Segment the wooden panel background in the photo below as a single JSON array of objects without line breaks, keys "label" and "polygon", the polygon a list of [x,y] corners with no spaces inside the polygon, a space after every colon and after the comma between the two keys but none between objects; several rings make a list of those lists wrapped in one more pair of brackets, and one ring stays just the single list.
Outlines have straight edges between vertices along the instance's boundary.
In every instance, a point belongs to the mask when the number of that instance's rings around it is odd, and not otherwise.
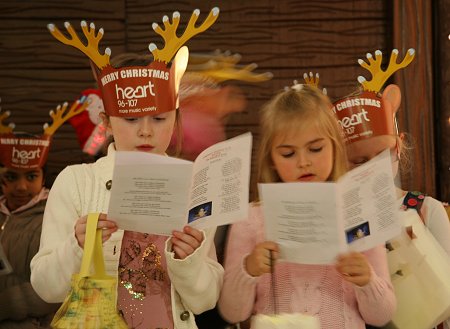
[{"label": "wooden panel background", "polygon": [[[327,88],[332,99],[342,96],[352,91],[357,84],[356,77],[366,73],[357,63],[357,58],[363,58],[366,52],[378,49],[389,54],[393,44],[392,13],[391,3],[380,0],[348,0],[334,1],[324,0],[308,1],[290,0],[200,1],[98,0],[86,1],[48,0],[44,1],[22,0],[11,1],[0,0],[0,94],[3,109],[12,111],[11,121],[16,122],[16,129],[37,133],[41,133],[41,125],[48,120],[48,111],[63,101],[77,99],[81,90],[95,86],[86,58],[74,49],[59,43],[47,32],[46,24],[52,22],[61,27],[66,19],[78,28],[79,20],[95,21],[96,25],[105,29],[105,35],[101,45],[111,47],[113,56],[125,51],[146,52],[149,42],[162,43],[151,27],[152,22],[161,22],[162,15],[169,15],[177,9],[181,14],[183,27],[193,9],[197,8],[201,10],[200,22],[211,8],[217,5],[221,11],[218,21],[211,29],[189,41],[188,46],[193,52],[210,51],[215,49],[228,50],[242,55],[241,63],[258,63],[258,72],[271,71],[275,79],[259,84],[240,84],[248,98],[248,106],[244,112],[232,116],[227,130],[230,137],[250,130],[255,136],[254,150],[258,145],[258,110],[274,93],[309,71],[320,72],[323,87]],[[48,161],[50,184],[61,169],[69,164],[93,160],[79,151],[73,128],[67,124],[57,131]],[[407,183],[430,194],[435,194],[435,185],[425,187],[415,174]]]},{"label": "wooden panel background", "polygon": [[442,199],[450,203],[450,109],[450,1],[446,0],[439,0],[434,14],[435,20],[435,27],[437,31],[436,36],[436,43],[438,54],[438,61],[435,67],[436,83],[439,87],[436,96],[436,105],[439,110],[436,116],[436,126],[435,124],[437,139],[437,163],[438,177],[437,185]]},{"label": "wooden panel background", "polygon": [[[412,151],[414,160],[412,164],[411,171],[403,174],[403,186],[412,181],[416,183],[409,189],[422,190],[436,196],[436,164],[434,139],[435,141],[433,91],[434,86],[433,73],[433,63],[432,6],[429,0],[395,0],[393,10],[393,35],[394,47],[399,49],[403,57],[408,48],[414,48],[416,52],[416,58],[406,69],[402,69],[394,76],[394,80],[400,87],[402,91],[402,102],[397,117],[399,121],[399,130],[409,132],[414,141],[414,147]],[[421,176],[416,173],[423,173]]]}]

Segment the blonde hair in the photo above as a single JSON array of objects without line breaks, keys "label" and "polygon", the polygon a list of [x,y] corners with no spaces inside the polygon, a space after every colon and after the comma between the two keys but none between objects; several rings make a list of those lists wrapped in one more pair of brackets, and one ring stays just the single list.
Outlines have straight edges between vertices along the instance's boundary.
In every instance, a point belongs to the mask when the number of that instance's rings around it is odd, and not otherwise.
[{"label": "blonde hair", "polygon": [[414,148],[414,143],[415,145],[414,138],[409,133],[403,132],[399,135],[395,135],[395,136],[399,150],[399,170],[402,175],[410,175],[413,165],[413,160],[412,162],[413,157],[412,152]]},{"label": "blonde hair", "polygon": [[314,86],[304,85],[299,91],[291,90],[281,92],[265,105],[262,110],[260,129],[261,129],[261,138],[258,155],[257,182],[263,183],[276,182],[282,181],[273,165],[271,154],[272,143],[278,134],[282,134],[293,129],[299,130],[312,125],[316,125],[319,130],[332,141],[333,149],[333,168],[329,180],[334,181],[336,180],[347,171],[347,161],[345,148],[343,140],[343,133],[331,109],[332,105],[328,97],[322,93],[323,92]]},{"label": "blonde hair", "polygon": [[[152,56],[148,55],[142,55],[134,53],[123,53],[111,59],[111,64],[114,68],[118,68],[132,66],[147,66],[152,60]],[[176,110],[176,116],[175,120],[174,131],[176,139],[176,143],[174,152],[173,156],[178,156],[181,154],[182,146],[182,137],[183,135],[182,130],[182,126],[181,113],[178,107]],[[109,122],[109,116],[105,113],[105,117]]]}]

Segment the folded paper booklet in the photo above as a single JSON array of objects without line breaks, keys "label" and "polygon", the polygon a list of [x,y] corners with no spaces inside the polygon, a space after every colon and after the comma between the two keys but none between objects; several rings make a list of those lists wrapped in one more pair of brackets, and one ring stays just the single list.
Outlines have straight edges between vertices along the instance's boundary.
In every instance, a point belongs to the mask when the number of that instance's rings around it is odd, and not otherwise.
[{"label": "folded paper booklet", "polygon": [[398,210],[396,203],[396,195],[389,150],[385,150],[375,158],[345,174],[336,182],[302,183],[278,183],[258,184],[259,188],[265,221],[266,239],[279,242],[281,259],[291,262],[309,264],[328,264],[334,262],[338,254],[350,251],[364,251],[384,243],[388,240],[400,234],[401,230],[401,224],[397,218]]},{"label": "folded paper booklet", "polygon": [[108,217],[116,221],[120,229],[156,234],[171,235],[173,230],[181,230],[187,224],[200,229],[233,223],[247,217],[252,137],[251,133],[247,133],[216,144],[203,151],[193,162],[165,156],[141,152],[117,152],[116,154]]}]

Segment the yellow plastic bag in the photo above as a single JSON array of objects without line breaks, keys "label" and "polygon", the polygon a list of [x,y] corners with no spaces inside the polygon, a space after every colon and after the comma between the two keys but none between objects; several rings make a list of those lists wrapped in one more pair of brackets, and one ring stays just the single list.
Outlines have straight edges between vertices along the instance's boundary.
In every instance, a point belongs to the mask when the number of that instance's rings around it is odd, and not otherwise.
[{"label": "yellow plastic bag", "polygon": [[[86,237],[80,273],[73,274],[71,284],[71,291],[55,315],[51,323],[51,328],[64,329],[81,328],[85,329],[128,328],[122,317],[118,314],[116,306],[117,296],[117,278],[110,276],[106,274],[103,256],[102,241],[102,232],[97,227],[99,213],[88,214],[86,233]],[[92,263],[95,271],[94,275],[90,273]]]}]

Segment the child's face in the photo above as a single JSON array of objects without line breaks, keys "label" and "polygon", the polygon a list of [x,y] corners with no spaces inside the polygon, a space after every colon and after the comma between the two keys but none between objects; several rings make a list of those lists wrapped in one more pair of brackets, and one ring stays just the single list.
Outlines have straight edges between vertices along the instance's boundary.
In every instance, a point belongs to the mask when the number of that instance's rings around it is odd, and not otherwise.
[{"label": "child's face", "polygon": [[271,150],[271,157],[276,170],[283,182],[318,182],[327,181],[331,174],[333,167],[333,148],[332,141],[314,126],[305,129],[297,130],[292,129],[283,134],[279,134],[274,140]]},{"label": "child's face", "polygon": [[355,142],[347,145],[347,152],[349,164],[350,169],[354,168],[370,160],[380,153],[384,150],[388,148],[395,151],[396,143],[396,139],[394,136],[385,135],[373,137]]},{"label": "child's face", "polygon": [[6,199],[8,209],[12,211],[26,204],[41,191],[44,181],[43,170],[39,168],[37,169],[18,169],[8,168],[2,176],[2,191]]},{"label": "child's face", "polygon": [[114,138],[116,150],[121,151],[138,151],[149,152],[164,155],[169,145],[173,132],[176,116],[176,111],[171,111],[153,116],[149,115],[144,117],[134,118],[110,117],[110,123],[109,127],[112,131]]}]

